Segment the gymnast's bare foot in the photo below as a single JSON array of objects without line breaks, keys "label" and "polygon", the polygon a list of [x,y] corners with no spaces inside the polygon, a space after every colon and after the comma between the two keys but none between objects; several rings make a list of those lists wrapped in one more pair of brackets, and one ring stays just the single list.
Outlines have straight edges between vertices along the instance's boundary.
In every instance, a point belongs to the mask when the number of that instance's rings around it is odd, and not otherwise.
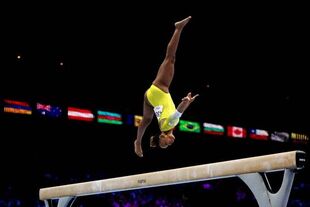
[{"label": "gymnast's bare foot", "polygon": [[141,145],[141,143],[136,140],[134,142],[134,146],[135,152],[139,157],[143,157],[143,153]]},{"label": "gymnast's bare foot", "polygon": [[182,20],[175,23],[176,30],[177,29],[181,29],[179,30],[183,29],[184,26],[190,21],[191,17],[192,16],[188,16],[188,17]]}]

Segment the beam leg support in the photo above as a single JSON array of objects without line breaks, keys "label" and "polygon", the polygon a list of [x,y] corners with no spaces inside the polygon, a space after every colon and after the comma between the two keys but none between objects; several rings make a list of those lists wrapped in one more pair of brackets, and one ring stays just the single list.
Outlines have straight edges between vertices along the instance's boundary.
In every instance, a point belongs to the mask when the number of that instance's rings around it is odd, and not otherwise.
[{"label": "beam leg support", "polygon": [[[272,193],[270,187],[266,186],[266,182],[264,182],[264,178],[258,173],[255,173],[243,174],[237,176],[247,185],[254,195],[260,207],[286,207],[288,202],[289,197],[293,183],[294,178],[295,174],[294,170],[289,169],[285,169],[283,178],[282,183],[280,188],[277,193]],[[265,177],[266,180],[269,184],[267,177]]]},{"label": "beam leg support", "polygon": [[[63,197],[58,199],[57,207],[71,207],[76,199],[76,197]],[[50,198],[49,200],[44,200],[45,206],[46,207],[53,207],[53,202]]]}]

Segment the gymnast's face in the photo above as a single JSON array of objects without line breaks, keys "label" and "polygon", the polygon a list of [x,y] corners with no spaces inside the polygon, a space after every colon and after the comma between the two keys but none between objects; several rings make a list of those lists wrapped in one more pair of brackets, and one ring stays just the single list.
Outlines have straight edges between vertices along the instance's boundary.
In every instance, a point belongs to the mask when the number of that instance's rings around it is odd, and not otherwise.
[{"label": "gymnast's face", "polygon": [[172,130],[166,132],[162,132],[160,136],[158,137],[160,138],[159,141],[159,146],[162,148],[166,148],[174,143],[175,138],[173,134],[172,135]]}]

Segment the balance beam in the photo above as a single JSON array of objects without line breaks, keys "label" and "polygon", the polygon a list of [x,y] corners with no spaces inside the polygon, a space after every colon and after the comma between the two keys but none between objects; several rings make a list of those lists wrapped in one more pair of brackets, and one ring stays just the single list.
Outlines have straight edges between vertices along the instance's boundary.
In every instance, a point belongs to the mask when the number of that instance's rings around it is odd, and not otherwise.
[{"label": "balance beam", "polygon": [[[294,170],[298,170],[304,168],[305,158],[305,152],[301,151],[290,151],[279,153],[266,155],[213,163],[160,171],[146,173],[119,177],[88,182],[84,182],[40,189],[39,194],[40,200],[45,201],[46,206],[49,207],[48,200],[57,199],[64,204],[57,205],[60,206],[68,206],[69,201],[76,197],[90,195],[115,192],[138,189],[171,185],[223,178],[234,177],[240,177],[250,188],[257,199],[264,199],[262,198],[257,198],[255,189],[251,189],[251,185],[252,179],[257,180],[258,173],[263,173],[284,170],[288,170],[290,171],[285,173],[284,181],[288,175],[288,185],[290,185],[290,191],[294,174]],[[259,205],[269,206],[264,202],[258,201]],[[258,183],[263,182],[263,178],[258,178]],[[264,191],[270,193],[264,184]],[[261,184],[253,183],[253,187]],[[270,206],[279,206],[270,204]]]}]

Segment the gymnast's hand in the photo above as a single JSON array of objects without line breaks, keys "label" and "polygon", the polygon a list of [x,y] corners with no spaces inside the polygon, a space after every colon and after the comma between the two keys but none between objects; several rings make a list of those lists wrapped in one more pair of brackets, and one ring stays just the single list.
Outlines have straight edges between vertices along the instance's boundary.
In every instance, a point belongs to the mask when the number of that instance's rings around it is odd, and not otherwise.
[{"label": "gymnast's hand", "polygon": [[199,96],[199,94],[197,94],[194,96],[192,96],[191,92],[189,92],[186,97],[182,98],[182,101],[185,102],[191,103],[192,102],[196,99],[195,98]]},{"label": "gymnast's hand", "polygon": [[143,153],[142,149],[141,142],[137,141],[136,139],[134,142],[134,148],[135,152],[139,157],[143,157]]},{"label": "gymnast's hand", "polygon": [[187,109],[191,102],[192,103],[199,95],[199,94],[194,95],[196,96],[192,96],[191,92],[190,92],[187,94],[188,95],[183,98],[182,99],[181,103],[178,105],[177,110],[178,111],[181,113],[182,113]]}]

